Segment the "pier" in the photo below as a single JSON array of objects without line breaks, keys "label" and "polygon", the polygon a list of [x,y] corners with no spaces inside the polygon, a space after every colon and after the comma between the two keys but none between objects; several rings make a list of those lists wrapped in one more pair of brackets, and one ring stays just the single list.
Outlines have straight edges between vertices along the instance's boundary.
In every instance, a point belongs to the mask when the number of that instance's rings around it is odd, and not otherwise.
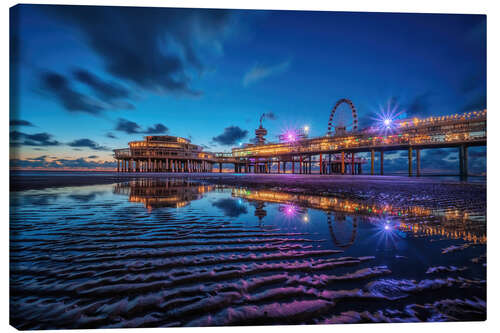
[{"label": "pier", "polygon": [[[330,115],[326,136],[310,138],[306,136],[299,136],[293,140],[278,142],[266,142],[267,131],[262,125],[255,131],[256,137],[253,143],[249,143],[232,149],[231,153],[220,153],[204,152],[201,147],[193,144],[186,138],[167,136],[147,136],[144,141],[129,142],[129,148],[114,150],[114,157],[117,161],[117,172],[185,172],[189,173],[206,172],[222,172],[224,165],[232,165],[234,173],[317,174],[325,175],[338,174],[360,175],[364,172],[375,175],[375,160],[378,155],[379,174],[384,175],[384,152],[406,150],[408,154],[408,176],[420,176],[422,167],[421,158],[421,149],[454,148],[458,149],[459,155],[458,159],[460,176],[466,177],[468,173],[468,148],[475,146],[486,146],[486,110],[443,116],[397,120],[389,128],[371,127],[357,130],[357,112],[352,102],[346,99],[341,99],[335,105]],[[334,133],[332,120],[338,107],[344,103],[351,108],[354,125],[351,131],[336,127]],[[369,153],[369,159],[359,157],[359,153]]]}]

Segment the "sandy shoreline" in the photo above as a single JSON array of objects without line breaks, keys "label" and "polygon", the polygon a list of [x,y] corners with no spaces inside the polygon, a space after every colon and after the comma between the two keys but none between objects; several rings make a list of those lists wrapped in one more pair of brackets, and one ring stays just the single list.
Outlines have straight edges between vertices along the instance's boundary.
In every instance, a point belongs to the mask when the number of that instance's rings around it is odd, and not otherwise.
[{"label": "sandy shoreline", "polygon": [[440,179],[393,176],[362,176],[290,175],[263,174],[255,175],[224,173],[189,174],[183,173],[173,174],[155,173],[141,174],[131,173],[114,173],[93,175],[86,173],[64,175],[60,173],[56,175],[46,174],[26,175],[13,173],[10,177],[11,184],[10,191],[37,190],[58,187],[109,184],[118,183],[140,178],[162,179],[177,178],[208,183],[217,185],[238,186],[257,189],[262,188],[271,188],[278,191],[309,194],[325,195],[362,200],[366,202],[384,202],[388,204],[404,205],[409,204],[415,205],[432,206],[445,202],[451,201],[460,206],[467,206],[470,202],[486,208],[486,183],[470,183],[455,181],[447,181]]}]

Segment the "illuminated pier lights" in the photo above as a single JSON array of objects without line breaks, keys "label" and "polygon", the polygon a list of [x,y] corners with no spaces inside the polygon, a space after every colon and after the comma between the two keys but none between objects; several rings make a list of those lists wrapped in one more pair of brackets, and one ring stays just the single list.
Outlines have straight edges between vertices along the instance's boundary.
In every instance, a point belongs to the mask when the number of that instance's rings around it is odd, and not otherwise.
[{"label": "illuminated pier lights", "polygon": [[408,175],[413,177],[415,166],[417,176],[421,176],[421,149],[458,148],[459,175],[463,177],[468,176],[468,148],[475,146],[486,146],[486,110],[482,110],[456,115],[433,117],[422,119],[417,118],[401,120],[385,119],[382,127],[378,126],[366,128],[361,130],[342,131],[337,134],[330,133],[322,137],[311,138],[301,135],[289,130],[280,136],[280,143],[263,143],[262,135],[253,143],[232,149],[232,157],[236,160],[235,171],[240,172],[269,173],[292,173],[309,174],[313,173],[326,174],[361,174],[365,159],[357,157],[356,153],[369,153],[370,165],[370,174],[375,175],[375,154],[379,152],[380,174],[384,175],[384,152],[389,151],[408,150]]},{"label": "illuminated pier lights", "polygon": [[382,127],[378,126],[358,130],[355,125],[350,131],[343,129],[333,134],[330,128],[334,125],[330,119],[328,134],[321,137],[309,138],[309,128],[288,132],[281,136],[280,142],[270,142],[266,140],[267,131],[261,124],[255,132],[256,137],[253,143],[248,143],[232,149],[231,153],[218,153],[204,152],[201,147],[193,144],[186,138],[167,136],[148,136],[142,141],[131,141],[127,149],[118,149],[114,151],[114,156],[117,161],[117,172],[212,172],[215,164],[222,173],[224,163],[232,165],[235,173],[247,173],[340,174],[362,174],[362,166],[368,161],[355,155],[361,153],[370,153],[370,174],[375,175],[375,154],[379,152],[380,174],[384,174],[384,151],[408,150],[408,175],[412,177],[414,162],[413,157],[416,150],[416,175],[421,176],[421,149],[459,148],[459,175],[465,178],[468,174],[468,147],[477,146],[486,146],[486,110],[457,115],[399,120],[385,119]]}]

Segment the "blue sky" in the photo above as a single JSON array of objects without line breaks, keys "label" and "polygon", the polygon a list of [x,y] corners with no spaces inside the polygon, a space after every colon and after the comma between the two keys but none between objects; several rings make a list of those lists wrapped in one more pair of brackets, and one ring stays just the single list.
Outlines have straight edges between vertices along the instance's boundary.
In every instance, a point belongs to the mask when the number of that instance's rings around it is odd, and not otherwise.
[{"label": "blue sky", "polygon": [[[19,5],[11,9],[11,119],[29,122],[32,126],[18,122],[11,126],[12,159],[20,166],[56,166],[79,165],[85,167],[112,166],[112,149],[126,147],[128,142],[153,133],[190,137],[194,143],[204,145],[209,151],[229,151],[232,146],[251,139],[262,113],[273,113],[263,122],[269,132],[268,139],[273,140],[287,127],[310,125],[312,137],[326,134],[330,110],[339,98],[350,98],[357,107],[362,126],[370,124],[373,112],[390,100],[397,104],[403,116],[425,116],[457,113],[486,107],[486,17],[481,15],[395,14],[289,11],[263,11],[67,6]],[[473,149],[482,162],[473,162],[472,169],[483,173],[485,166],[485,149]],[[454,151],[442,151],[444,162],[455,168]],[[393,158],[405,160],[403,153],[396,153]]]}]

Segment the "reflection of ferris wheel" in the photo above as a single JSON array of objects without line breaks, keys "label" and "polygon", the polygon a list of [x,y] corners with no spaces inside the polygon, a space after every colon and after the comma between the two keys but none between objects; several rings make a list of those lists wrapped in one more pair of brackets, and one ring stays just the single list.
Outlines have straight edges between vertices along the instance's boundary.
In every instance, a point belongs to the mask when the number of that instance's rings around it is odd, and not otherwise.
[{"label": "reflection of ferris wheel", "polygon": [[347,226],[345,220],[345,216],[339,215],[335,216],[335,223],[340,230],[336,231],[343,234],[342,243],[337,236],[333,228],[332,219],[332,213],[328,211],[327,216],[327,221],[329,229],[332,239],[333,243],[339,248],[344,249],[349,248],[354,242],[356,238],[358,225],[358,220],[356,216],[352,216],[352,227],[350,233],[351,233],[349,237],[345,237],[346,234],[349,234],[349,230],[345,230]]},{"label": "reflection of ferris wheel", "polygon": [[[338,101],[333,108],[330,114],[328,125],[328,130],[327,134],[328,136],[345,134],[347,132],[353,132],[357,131],[358,127],[357,111],[353,103],[348,99],[343,98]],[[332,126],[335,131],[335,133],[332,133]]]}]

